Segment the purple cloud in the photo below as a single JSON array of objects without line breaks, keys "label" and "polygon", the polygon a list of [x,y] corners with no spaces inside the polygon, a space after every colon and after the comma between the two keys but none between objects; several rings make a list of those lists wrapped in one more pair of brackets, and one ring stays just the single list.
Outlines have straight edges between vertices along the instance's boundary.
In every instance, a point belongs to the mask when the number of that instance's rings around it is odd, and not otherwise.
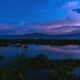
[{"label": "purple cloud", "polygon": [[46,26],[45,28],[45,32],[52,34],[64,34],[71,33],[75,32],[80,31],[80,22],[72,22],[68,23],[70,22],[66,23],[68,22],[64,22],[62,23],[58,23],[54,24],[56,23]]},{"label": "purple cloud", "polygon": [[[22,25],[15,26],[7,25],[0,24],[0,31],[1,31],[5,32],[3,31],[8,30],[6,33],[8,34],[22,34],[35,33],[41,33],[54,34],[68,34],[76,32],[79,32],[80,30],[80,22],[78,21],[73,21],[61,20],[63,21],[58,21],[51,23],[41,23],[37,24],[39,23],[36,24],[26,23]],[[9,30],[9,33],[7,33],[8,32]]]},{"label": "purple cloud", "polygon": [[[63,19],[64,20],[60,21],[62,20],[51,23],[43,23],[39,24],[41,23],[37,24],[39,23],[36,24],[26,23],[20,26],[20,32],[23,33],[23,32],[26,33],[32,33],[30,32],[34,33],[37,32],[41,33],[39,32],[43,33],[54,34],[66,34],[73,33],[78,31],[79,33],[80,29],[80,22],[78,21],[72,21],[74,20],[71,21]],[[18,29],[17,33],[19,31]]]},{"label": "purple cloud", "polygon": [[15,28],[13,27],[8,25],[0,24],[0,30],[11,30]]}]

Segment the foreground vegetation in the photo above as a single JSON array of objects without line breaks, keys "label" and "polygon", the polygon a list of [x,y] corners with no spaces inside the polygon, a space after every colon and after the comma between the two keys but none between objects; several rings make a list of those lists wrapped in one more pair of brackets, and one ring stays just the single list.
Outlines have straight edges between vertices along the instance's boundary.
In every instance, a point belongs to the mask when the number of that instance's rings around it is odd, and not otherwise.
[{"label": "foreground vegetation", "polygon": [[[28,62],[27,57],[26,57],[22,54],[19,56],[15,56],[9,63],[2,65],[0,65],[0,80],[28,80]],[[2,59],[1,58],[1,60],[2,60]]]},{"label": "foreground vegetation", "polygon": [[[47,68],[48,70],[48,74],[49,80],[80,80],[79,76],[78,79],[74,73],[73,74],[73,69],[76,67],[80,67],[80,60],[71,60],[73,59],[67,60],[48,60],[48,58],[46,56],[42,55],[40,55],[34,58],[27,58],[27,56],[23,55],[23,53],[20,55],[18,55],[14,57],[13,58],[9,63],[2,65],[0,65],[0,80],[35,80],[37,79],[33,79],[29,78],[32,77],[28,75],[29,69],[35,69],[33,70],[38,69]],[[0,59],[1,60],[5,59],[1,56]]]}]

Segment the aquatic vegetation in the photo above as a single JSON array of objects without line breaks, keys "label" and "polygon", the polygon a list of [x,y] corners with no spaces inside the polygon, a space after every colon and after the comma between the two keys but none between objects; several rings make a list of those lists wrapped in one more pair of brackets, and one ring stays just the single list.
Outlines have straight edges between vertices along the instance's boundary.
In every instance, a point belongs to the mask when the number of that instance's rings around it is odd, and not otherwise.
[{"label": "aquatic vegetation", "polygon": [[50,80],[78,80],[74,73],[72,72],[73,68],[77,66],[77,65],[80,66],[80,65],[78,65],[80,62],[80,60],[70,60],[72,59],[68,60],[70,59],[66,60],[50,60],[46,57],[48,56],[42,55],[42,54],[37,56],[33,58],[28,58],[26,54],[25,55],[26,51],[26,47],[25,46],[25,51],[23,51],[19,56],[17,53],[15,54],[10,62],[4,65],[0,65],[0,80],[33,80],[29,77],[32,77],[28,74],[29,72],[29,70],[33,69],[35,72],[35,69],[47,68],[48,70],[49,68],[48,72]]},{"label": "aquatic vegetation", "polygon": [[39,55],[34,58],[30,58],[29,61],[29,66],[33,68],[48,68],[48,60],[47,56],[46,56],[42,54]]},{"label": "aquatic vegetation", "polygon": [[76,78],[75,74],[73,74],[73,72],[68,68],[70,67],[63,67],[61,64],[60,66],[56,66],[50,69],[49,70],[49,78],[52,80],[77,80],[77,76]]},{"label": "aquatic vegetation", "polygon": [[13,58],[11,61],[12,62],[10,62],[4,66],[1,67],[0,65],[0,77],[1,79],[0,80],[28,80],[28,63],[27,58],[28,57],[24,56],[23,52],[22,54],[14,57]]},{"label": "aquatic vegetation", "polygon": [[0,55],[0,60],[4,60],[4,56]]}]

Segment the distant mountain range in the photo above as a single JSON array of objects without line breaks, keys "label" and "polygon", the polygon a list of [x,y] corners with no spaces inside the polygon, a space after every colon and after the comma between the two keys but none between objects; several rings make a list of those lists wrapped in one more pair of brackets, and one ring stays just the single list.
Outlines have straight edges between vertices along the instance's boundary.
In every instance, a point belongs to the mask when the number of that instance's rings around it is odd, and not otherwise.
[{"label": "distant mountain range", "polygon": [[52,35],[40,33],[34,33],[22,35],[8,35],[2,36],[1,34],[0,39],[80,39],[80,32],[76,33],[70,34],[64,34]]}]

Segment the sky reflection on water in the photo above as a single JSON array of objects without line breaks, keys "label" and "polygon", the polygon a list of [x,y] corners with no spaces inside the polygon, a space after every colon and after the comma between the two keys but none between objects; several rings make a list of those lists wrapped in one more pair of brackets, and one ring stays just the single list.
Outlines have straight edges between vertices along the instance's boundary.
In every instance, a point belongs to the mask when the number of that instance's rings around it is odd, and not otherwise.
[{"label": "sky reflection on water", "polygon": [[44,54],[45,55],[50,59],[70,59],[71,58],[76,59],[80,58],[80,46],[78,45],[73,45],[61,46],[57,46],[43,45],[36,45],[34,44],[30,45],[26,45],[29,46],[24,49],[23,47],[4,47],[0,48],[0,55],[6,56],[5,57],[7,60],[12,58],[12,56],[18,54],[19,55],[21,53],[25,50],[27,55],[29,56],[27,57],[34,57],[40,54]]},{"label": "sky reflection on water", "polygon": [[62,59],[75,58],[73,59],[77,58],[80,58],[80,53],[79,55],[80,51],[80,46],[78,45],[74,45],[60,46],[56,46],[42,45],[29,45],[28,48],[28,52],[29,56],[33,56],[41,54],[43,54],[47,56],[48,56],[49,59]]}]

